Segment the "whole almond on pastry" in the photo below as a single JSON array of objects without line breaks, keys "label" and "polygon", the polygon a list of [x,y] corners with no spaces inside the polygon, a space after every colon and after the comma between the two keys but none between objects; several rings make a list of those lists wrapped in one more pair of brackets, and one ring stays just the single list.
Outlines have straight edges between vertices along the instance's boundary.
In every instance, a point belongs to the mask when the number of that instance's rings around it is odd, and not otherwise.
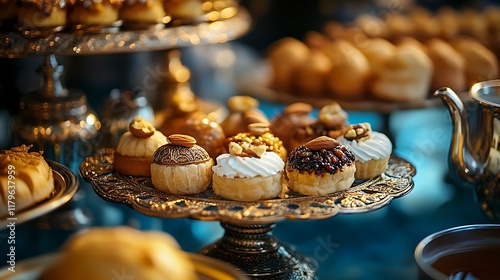
[{"label": "whole almond on pastry", "polygon": [[196,143],[196,139],[193,137],[188,135],[180,134],[172,134],[167,137],[169,144],[174,145],[182,146],[187,147],[189,148],[194,146]]},{"label": "whole almond on pastry", "polygon": [[328,149],[332,149],[340,145],[338,141],[333,138],[326,136],[321,136],[311,140],[305,144],[306,147],[312,150]]}]

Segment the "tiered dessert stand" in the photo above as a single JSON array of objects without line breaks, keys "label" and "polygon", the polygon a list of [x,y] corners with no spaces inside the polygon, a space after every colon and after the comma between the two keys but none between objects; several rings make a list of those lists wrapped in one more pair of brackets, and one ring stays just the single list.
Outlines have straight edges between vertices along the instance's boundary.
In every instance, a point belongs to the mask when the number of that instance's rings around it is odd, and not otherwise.
[{"label": "tiered dessert stand", "polygon": [[413,189],[413,177],[416,172],[415,167],[405,160],[395,155],[391,156],[387,170],[381,176],[362,182],[355,182],[348,190],[327,195],[306,197],[292,192],[285,192],[278,198],[253,202],[237,202],[223,199],[214,194],[211,188],[201,194],[185,196],[168,194],[157,191],[152,184],[149,177],[141,177],[125,176],[113,170],[113,149],[101,149],[93,156],[87,158],[80,166],[80,175],[93,186],[94,192],[107,201],[125,204],[146,215],[164,218],[175,218],[186,217],[194,219],[220,222],[225,231],[221,239],[201,250],[201,254],[223,260],[239,268],[248,276],[254,279],[315,279],[317,267],[316,261],[296,251],[293,247],[278,240],[271,235],[276,222],[286,219],[296,220],[329,218],[338,214],[363,213],[376,210],[388,204],[391,200],[405,195]]}]

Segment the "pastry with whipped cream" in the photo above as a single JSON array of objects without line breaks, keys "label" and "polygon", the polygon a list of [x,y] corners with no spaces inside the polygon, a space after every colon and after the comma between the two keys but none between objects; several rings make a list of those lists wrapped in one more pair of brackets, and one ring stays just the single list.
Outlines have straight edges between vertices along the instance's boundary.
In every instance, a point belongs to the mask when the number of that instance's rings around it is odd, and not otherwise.
[{"label": "pastry with whipped cream", "polygon": [[352,152],[345,146],[339,143],[336,139],[326,136],[320,136],[302,145],[291,151],[287,159],[285,169],[289,187],[294,191],[303,195],[311,196],[318,195],[325,195],[340,191],[346,190],[351,186],[355,179],[354,175],[356,170],[355,158]]},{"label": "pastry with whipped cream", "polygon": [[283,189],[284,184],[284,162],[278,154],[274,152],[268,152],[265,145],[254,145],[247,142],[241,143],[231,142],[229,145],[229,153],[220,154],[216,159],[216,164],[213,168],[213,174],[212,187],[215,194],[227,199],[239,201],[253,201],[265,199],[271,199],[279,196]]},{"label": "pastry with whipped cream", "polygon": [[[8,210],[15,206],[15,211],[21,211],[37,203],[49,198],[54,188],[54,180],[52,170],[43,157],[41,152],[28,152],[32,145],[27,146],[22,145],[8,150],[4,150],[0,151],[0,217],[6,217]],[[11,204],[15,199],[15,205]]]},{"label": "pastry with whipped cream", "polygon": [[174,237],[163,231],[143,231],[127,226],[120,226],[116,227],[93,227],[74,234],[65,242],[61,251],[53,261],[46,266],[39,276],[34,278],[41,280],[65,280],[69,279],[77,280],[144,279],[153,280],[164,279],[187,280],[194,280],[198,279],[195,266],[189,257],[182,249]]},{"label": "pastry with whipped cream", "polygon": [[114,159],[113,166],[115,170],[123,174],[135,176],[151,176],[150,168],[152,161],[153,153],[161,146],[167,143],[165,135],[156,129],[148,122],[140,116],[136,116],[129,124],[129,131],[125,132],[120,138],[117,148],[114,153]]},{"label": "pastry with whipped cream", "polygon": [[196,144],[196,138],[183,134],[172,134],[167,137],[168,143],[162,146],[156,150],[153,156],[153,162],[151,165],[151,180],[154,187],[160,191],[173,194],[180,194],[180,195],[201,193],[206,190],[210,184],[212,177],[212,167],[214,162],[206,150]]},{"label": "pastry with whipped cream", "polygon": [[369,179],[381,175],[387,168],[389,159],[392,152],[392,144],[389,138],[384,134],[380,132],[372,131],[370,123],[361,123],[359,124],[350,125],[345,131],[344,135],[338,138],[338,141],[349,148],[355,156],[356,171],[355,178],[361,180]]},{"label": "pastry with whipped cream", "polygon": [[236,135],[225,139],[224,147],[226,152],[228,151],[230,142],[235,142],[239,144],[248,143],[252,145],[257,146],[263,145],[266,147],[266,151],[271,152],[276,152],[285,162],[287,155],[287,149],[283,146],[283,142],[271,132],[268,123],[255,123],[248,125],[247,132],[239,133]]}]

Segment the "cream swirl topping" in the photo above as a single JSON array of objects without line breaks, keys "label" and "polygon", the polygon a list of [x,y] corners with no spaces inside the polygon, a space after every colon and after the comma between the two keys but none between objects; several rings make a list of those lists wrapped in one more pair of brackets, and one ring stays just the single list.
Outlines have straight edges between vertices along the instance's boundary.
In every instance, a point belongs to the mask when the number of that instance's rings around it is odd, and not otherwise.
[{"label": "cream swirl topping", "polygon": [[379,132],[372,131],[369,139],[362,141],[358,141],[354,140],[352,141],[345,139],[343,135],[337,139],[339,142],[349,148],[352,152],[357,160],[364,162],[374,159],[379,159],[388,157],[392,152],[392,144],[388,137],[384,134]]},{"label": "cream swirl topping", "polygon": [[212,168],[214,173],[215,173],[219,176],[225,176],[229,178],[250,178],[258,176],[266,177],[271,176],[276,174],[284,169],[284,162],[278,154],[274,152],[265,152],[260,158],[256,157],[244,157],[228,154],[221,154],[216,159],[216,165]]}]

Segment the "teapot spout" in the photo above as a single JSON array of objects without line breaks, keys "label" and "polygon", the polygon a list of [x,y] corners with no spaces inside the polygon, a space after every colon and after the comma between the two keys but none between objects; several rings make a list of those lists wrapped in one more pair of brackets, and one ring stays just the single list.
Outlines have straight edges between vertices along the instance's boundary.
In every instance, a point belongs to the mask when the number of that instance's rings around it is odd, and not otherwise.
[{"label": "teapot spout", "polygon": [[471,147],[470,138],[469,120],[467,111],[462,101],[456,93],[451,89],[447,87],[443,87],[434,92],[434,96],[440,97],[451,116],[453,128],[451,143],[448,158],[450,173],[455,180],[460,184],[469,188],[473,188],[479,184],[484,173],[484,168],[472,151]]}]

